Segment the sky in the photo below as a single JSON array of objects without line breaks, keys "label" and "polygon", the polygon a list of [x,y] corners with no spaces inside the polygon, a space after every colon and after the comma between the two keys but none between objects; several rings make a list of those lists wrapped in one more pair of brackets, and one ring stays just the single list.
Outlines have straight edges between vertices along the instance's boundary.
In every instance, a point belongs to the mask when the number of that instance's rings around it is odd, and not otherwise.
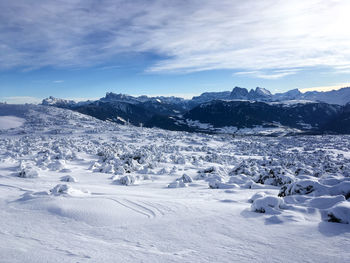
[{"label": "sky", "polygon": [[297,88],[303,91],[317,90],[324,91],[350,85],[350,0],[344,0],[219,0],[79,0],[0,0],[0,101],[12,103],[37,102],[49,96],[79,100],[101,98],[108,92],[124,93],[134,95],[171,95],[189,98],[202,92],[231,90],[235,86],[248,88],[263,87],[274,93]]}]

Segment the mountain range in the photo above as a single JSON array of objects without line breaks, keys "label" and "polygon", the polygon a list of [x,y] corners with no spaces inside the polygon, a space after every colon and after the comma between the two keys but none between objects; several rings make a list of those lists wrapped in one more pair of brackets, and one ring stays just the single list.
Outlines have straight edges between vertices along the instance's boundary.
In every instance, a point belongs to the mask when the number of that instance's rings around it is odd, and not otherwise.
[{"label": "mountain range", "polygon": [[350,133],[350,88],[346,88],[325,92],[316,91],[303,93],[296,89],[282,93],[272,94],[269,90],[258,87],[249,91],[245,88],[235,87],[232,91],[214,92],[207,92],[188,100],[181,98],[160,96],[156,97],[140,96],[133,96],[108,92],[105,97],[98,100],[79,102],[51,97],[43,100],[41,105],[53,106],[70,109],[104,120],[148,127],[157,127],[165,129],[190,131],[236,133],[249,130],[258,133],[269,131],[268,134],[313,133]]},{"label": "mountain range", "polygon": [[201,103],[206,102],[217,99],[224,100],[243,100],[266,101],[275,101],[298,100],[306,100],[323,102],[327,103],[332,104],[344,105],[350,102],[350,87],[343,88],[338,90],[334,90],[325,92],[311,91],[303,93],[296,89],[290,90],[286,92],[273,94],[268,90],[263,88],[258,87],[249,91],[245,88],[235,87],[231,92],[227,91],[221,92],[210,92],[204,93],[199,96],[192,98],[192,102],[193,101]]}]

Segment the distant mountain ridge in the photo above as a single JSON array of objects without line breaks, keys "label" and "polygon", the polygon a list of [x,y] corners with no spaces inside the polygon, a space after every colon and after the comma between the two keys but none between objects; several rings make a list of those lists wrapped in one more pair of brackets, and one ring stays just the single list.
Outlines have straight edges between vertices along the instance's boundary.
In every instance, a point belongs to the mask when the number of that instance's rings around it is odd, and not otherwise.
[{"label": "distant mountain ridge", "polygon": [[192,98],[192,101],[198,101],[202,103],[217,99],[226,100],[241,100],[264,101],[274,101],[297,100],[306,100],[322,102],[333,104],[344,105],[350,102],[350,87],[346,87],[341,89],[324,92],[311,91],[304,93],[301,92],[297,89],[290,90],[286,92],[273,94],[268,90],[263,88],[258,87],[249,91],[246,88],[236,87],[230,92],[229,91],[221,92],[208,92],[204,93],[199,96]]},{"label": "distant mountain ridge", "polygon": [[[161,103],[182,105],[183,109],[187,109],[196,106],[200,104],[214,100],[240,100],[263,101],[271,101],[304,100],[323,102],[331,104],[345,105],[350,102],[350,87],[346,87],[339,89],[325,92],[311,91],[304,93],[301,92],[297,89],[290,90],[286,92],[273,94],[268,90],[263,88],[257,87],[248,91],[248,89],[239,87],[234,87],[232,91],[212,92],[206,92],[189,100],[183,98],[171,96],[171,97],[162,96],[150,97],[144,95],[136,97],[134,96],[123,94],[118,94],[111,92],[107,92],[105,97],[97,100],[103,102],[123,102],[137,104],[147,102],[157,102]],[[42,105],[68,106],[81,105],[94,102],[93,101],[77,102],[72,100],[60,99],[51,96],[42,101]]]},{"label": "distant mountain ridge", "polygon": [[232,91],[216,92],[207,92],[188,100],[181,98],[159,96],[155,97],[141,96],[133,96],[108,92],[105,97],[95,101],[76,102],[71,100],[59,99],[52,97],[43,100],[42,105],[61,107],[69,109],[95,117],[102,120],[107,120],[119,123],[129,123],[133,125],[149,127],[157,127],[172,130],[215,132],[225,129],[231,131],[238,129],[252,129],[257,127],[272,128],[295,129],[292,131],[320,133],[328,132],[341,133],[350,133],[350,104],[344,105],[350,96],[350,87],[330,92],[312,92],[302,93],[297,89],[282,93],[273,94],[268,90],[258,87],[249,91],[245,88],[235,87]]}]

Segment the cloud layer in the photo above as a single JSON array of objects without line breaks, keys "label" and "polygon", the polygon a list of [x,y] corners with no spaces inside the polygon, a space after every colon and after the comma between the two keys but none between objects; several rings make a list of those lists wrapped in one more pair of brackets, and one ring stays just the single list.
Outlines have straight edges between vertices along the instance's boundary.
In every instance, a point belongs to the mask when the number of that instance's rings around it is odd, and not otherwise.
[{"label": "cloud layer", "polygon": [[223,0],[219,1],[187,0],[170,1],[164,0],[133,1],[111,0],[59,0],[55,1],[33,0],[0,0],[0,69],[22,68],[33,69],[47,66],[60,67],[79,67],[101,65],[113,61],[117,64],[120,56],[132,53],[153,53],[161,58],[144,70],[151,72],[191,72],[218,69],[227,69],[238,70],[244,74],[254,74],[259,77],[273,79],[292,74],[305,67],[329,67],[343,72],[350,68],[350,35],[347,30],[350,23],[350,1],[342,0],[266,0],[262,1],[250,0]]}]

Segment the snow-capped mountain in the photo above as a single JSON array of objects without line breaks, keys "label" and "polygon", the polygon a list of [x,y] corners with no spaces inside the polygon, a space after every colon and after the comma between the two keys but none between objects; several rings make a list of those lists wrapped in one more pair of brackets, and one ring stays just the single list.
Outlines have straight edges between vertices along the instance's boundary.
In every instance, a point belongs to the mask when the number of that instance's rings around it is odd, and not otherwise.
[{"label": "snow-capped mountain", "polygon": [[230,93],[229,91],[226,91],[222,92],[207,92],[203,93],[199,96],[195,96],[191,99],[191,103],[194,105],[197,105],[214,100],[225,100],[230,97]]},{"label": "snow-capped mountain", "polygon": [[315,101],[320,101],[332,104],[344,105],[350,102],[350,87],[346,87],[338,90],[326,91],[328,92],[322,92],[312,91],[304,93],[299,96],[300,99],[305,99]]},{"label": "snow-capped mountain", "polygon": [[73,100],[68,100],[64,99],[56,98],[52,96],[50,96],[42,101],[42,105],[46,105],[53,106],[62,107],[64,106],[69,107],[73,106],[77,104],[78,103]]},{"label": "snow-capped mountain", "polygon": [[255,90],[251,89],[249,92],[248,97],[249,100],[267,100],[271,99],[272,95],[271,92],[266,89],[258,87],[257,86]]},{"label": "snow-capped mountain", "polygon": [[144,95],[140,96],[137,97],[124,94],[116,94],[112,92],[107,92],[105,97],[102,98],[98,101],[107,102],[120,102],[136,104],[148,102],[149,103],[155,103],[172,104],[181,105],[186,104],[186,100],[182,98],[172,96],[168,97],[163,96],[149,97]]},{"label": "snow-capped mountain", "polygon": [[350,136],[316,136],[258,137],[179,132],[143,128],[103,121],[71,110],[41,105],[12,105],[0,104],[0,246],[1,262],[228,262],[236,261],[241,262],[302,262],[306,260],[318,262],[345,262],[349,252],[350,196]]},{"label": "snow-capped mountain", "polygon": [[303,93],[296,89],[291,90],[283,93],[272,94],[269,90],[258,87],[249,91],[245,88],[236,87],[229,93],[228,91],[224,92],[218,92],[204,93],[201,95],[192,99],[192,101],[197,101],[201,103],[208,102],[212,100],[241,100],[264,101],[278,101],[301,100],[306,100],[322,102],[333,104],[344,105],[350,102],[350,87],[325,92],[321,92],[315,91]]},{"label": "snow-capped mountain", "polygon": [[199,104],[207,102],[214,100],[267,100],[271,99],[272,95],[268,90],[258,87],[254,90],[255,89],[251,89],[249,92],[247,89],[239,87],[235,87],[231,92],[227,91],[221,92],[208,92],[204,93],[199,96],[195,97],[193,97],[191,101],[195,104]]},{"label": "snow-capped mountain", "polygon": [[288,91],[284,93],[277,93],[273,95],[273,99],[277,101],[281,101],[296,100],[300,99],[302,97],[302,93],[297,89],[293,89],[293,90]]}]

